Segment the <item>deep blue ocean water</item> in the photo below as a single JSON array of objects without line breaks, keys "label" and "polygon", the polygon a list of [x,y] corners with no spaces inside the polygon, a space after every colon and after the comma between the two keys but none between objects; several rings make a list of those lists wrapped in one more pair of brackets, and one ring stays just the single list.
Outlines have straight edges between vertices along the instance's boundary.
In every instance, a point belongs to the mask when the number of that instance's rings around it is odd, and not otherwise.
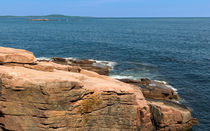
[{"label": "deep blue ocean water", "polygon": [[162,80],[167,82],[177,89],[179,94],[183,99],[184,103],[191,108],[193,116],[199,119],[199,124],[193,127],[193,130],[210,131],[210,18],[95,18],[73,17],[48,17],[51,19],[56,19],[56,21],[30,21],[30,19],[41,17],[0,17],[0,46],[26,49],[33,52],[38,57],[70,57],[84,59],[90,59],[111,61],[117,63],[111,73],[111,76],[118,78],[133,78],[138,79],[144,77],[156,80]]}]

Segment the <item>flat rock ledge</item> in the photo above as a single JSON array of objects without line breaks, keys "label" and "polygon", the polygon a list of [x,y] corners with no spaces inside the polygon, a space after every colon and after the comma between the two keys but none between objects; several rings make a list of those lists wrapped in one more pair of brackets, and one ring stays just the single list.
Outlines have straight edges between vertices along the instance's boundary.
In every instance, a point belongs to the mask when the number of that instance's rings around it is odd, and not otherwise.
[{"label": "flat rock ledge", "polygon": [[94,60],[80,59],[81,60],[70,59],[62,58],[54,57],[49,60],[38,60],[41,62],[51,62],[56,63],[62,65],[66,65],[79,67],[83,69],[95,72],[101,75],[105,75],[108,76],[110,71],[111,68],[112,70],[112,67],[108,65],[108,62],[106,62],[98,63],[98,62]]},{"label": "flat rock ledge", "polygon": [[197,123],[196,119],[192,117],[189,109],[183,106],[162,100],[150,100],[145,98],[141,90],[138,86],[125,83],[103,75],[77,67],[78,66],[63,65],[50,61],[38,62],[32,53],[24,50],[15,49],[0,47],[0,131],[7,131],[89,131],[154,131],[158,130],[171,131],[178,131],[187,130]]}]

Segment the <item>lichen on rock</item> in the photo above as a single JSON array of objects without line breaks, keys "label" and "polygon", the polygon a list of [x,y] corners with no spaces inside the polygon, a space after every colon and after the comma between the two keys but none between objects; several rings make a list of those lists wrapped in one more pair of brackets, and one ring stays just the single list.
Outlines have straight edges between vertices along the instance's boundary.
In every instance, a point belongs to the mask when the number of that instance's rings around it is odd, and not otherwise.
[{"label": "lichen on rock", "polygon": [[83,114],[92,112],[94,109],[102,103],[102,99],[100,97],[98,93],[93,93],[95,94],[90,94],[86,96],[85,96],[84,100],[81,101],[78,113]]}]

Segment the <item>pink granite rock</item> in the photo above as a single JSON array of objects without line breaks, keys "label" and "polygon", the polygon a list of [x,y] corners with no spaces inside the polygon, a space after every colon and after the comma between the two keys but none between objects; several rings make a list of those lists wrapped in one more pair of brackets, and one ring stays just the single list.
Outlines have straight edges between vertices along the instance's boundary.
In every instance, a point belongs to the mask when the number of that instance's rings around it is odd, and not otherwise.
[{"label": "pink granite rock", "polygon": [[[24,50],[19,50],[4,48],[0,48],[0,60],[2,60],[2,65],[0,65],[0,130],[31,131],[57,131],[80,130],[84,131],[88,130],[99,131],[135,131],[174,130],[184,130],[189,128],[198,121],[191,116],[190,110],[184,108],[178,104],[173,104],[162,101],[146,100],[141,90],[138,86],[127,84],[114,79],[108,76],[100,75],[94,72],[85,70],[78,67],[57,64],[49,61],[43,62],[36,62],[36,59],[33,54]],[[30,53],[32,57],[28,57]],[[26,57],[23,56],[25,53]]]},{"label": "pink granite rock", "polygon": [[37,61],[32,52],[31,52],[24,50],[20,49],[16,49],[10,48],[0,47],[0,63],[35,63]]}]

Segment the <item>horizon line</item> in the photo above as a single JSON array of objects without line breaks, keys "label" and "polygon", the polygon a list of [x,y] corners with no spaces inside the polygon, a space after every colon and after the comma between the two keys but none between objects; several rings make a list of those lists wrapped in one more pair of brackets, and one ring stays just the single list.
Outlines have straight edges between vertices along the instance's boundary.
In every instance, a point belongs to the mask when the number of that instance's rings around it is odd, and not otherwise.
[{"label": "horizon line", "polygon": [[0,15],[0,17],[51,17],[49,16],[54,17],[58,16],[63,17],[82,17],[97,18],[210,18],[210,16],[78,16],[70,15],[54,14],[50,14],[48,15]]}]

